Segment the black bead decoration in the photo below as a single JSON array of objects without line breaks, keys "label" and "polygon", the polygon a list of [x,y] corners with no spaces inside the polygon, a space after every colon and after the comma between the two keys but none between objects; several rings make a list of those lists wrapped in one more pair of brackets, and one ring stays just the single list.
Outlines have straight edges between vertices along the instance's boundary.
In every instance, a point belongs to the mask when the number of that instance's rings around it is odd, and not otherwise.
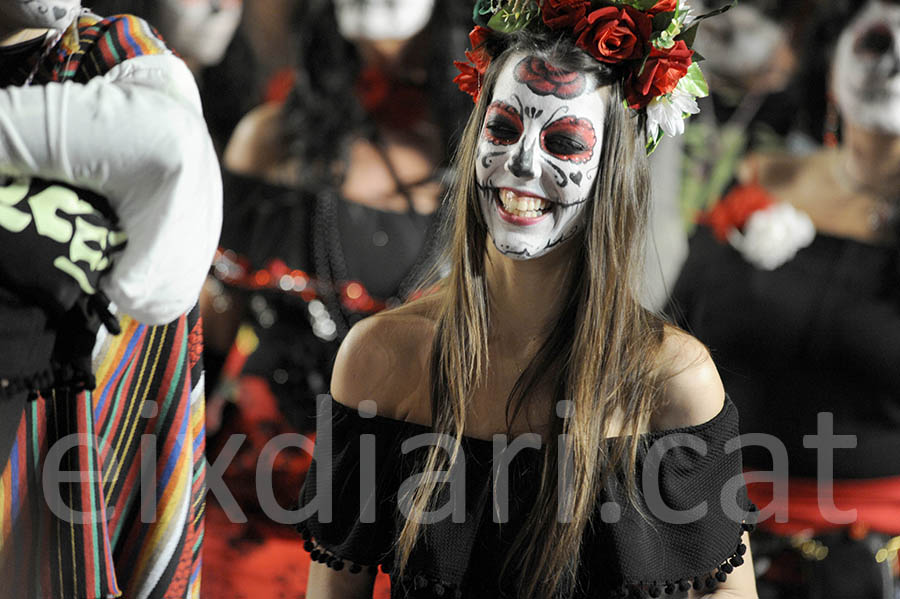
[{"label": "black bead decoration", "polygon": [[310,540],[306,540],[303,545],[304,550],[308,553],[311,553],[315,548],[315,547],[314,543]]},{"label": "black bead decoration", "polygon": [[744,562],[744,559],[739,555],[735,555],[729,560],[731,564],[735,567],[741,566]]},{"label": "black bead decoration", "polygon": [[741,556],[745,554],[747,550],[747,548],[745,544],[741,543],[740,545],[739,543],[737,550],[737,554]]},{"label": "black bead decoration", "polygon": [[709,576],[706,580],[706,585],[707,589],[711,589],[715,588],[716,584],[716,580],[713,577]]},{"label": "black bead decoration", "polygon": [[413,582],[415,590],[421,590],[428,586],[428,581],[424,576],[420,574],[421,575],[416,575]]},{"label": "black bead decoration", "polygon": [[675,584],[670,582],[665,587],[665,594],[670,595],[674,594],[677,589]]},{"label": "black bead decoration", "polygon": [[362,568],[360,565],[352,562],[349,568],[349,572],[355,574],[361,572]]},{"label": "black bead decoration", "polygon": [[335,559],[331,565],[331,566],[335,571],[339,571],[343,570],[344,566],[344,564],[343,560],[337,559]]},{"label": "black bead decoration", "polygon": [[443,597],[445,593],[445,587],[440,583],[436,583],[434,586],[434,592],[435,596],[439,597]]},{"label": "black bead decoration", "polygon": [[319,558],[320,554],[320,553],[318,549],[312,549],[314,550],[310,551],[310,556],[312,560],[317,562]]},{"label": "black bead decoration", "polygon": [[686,592],[691,589],[692,586],[691,581],[684,579],[686,580],[681,580],[678,584],[678,589],[682,592]]},{"label": "black bead decoration", "polygon": [[694,590],[701,590],[704,586],[702,581],[700,577],[695,577],[693,580],[693,586]]},{"label": "black bead decoration", "polygon": [[730,574],[732,573],[734,569],[732,565],[730,563],[726,562],[721,567],[721,568],[726,574]]},{"label": "black bead decoration", "polygon": [[662,592],[659,586],[654,585],[649,588],[648,592],[651,598],[656,599],[660,597],[662,593]]},{"label": "black bead decoration", "polygon": [[715,577],[718,582],[723,583],[727,580],[727,575],[724,571],[720,570],[720,571],[716,572]]}]

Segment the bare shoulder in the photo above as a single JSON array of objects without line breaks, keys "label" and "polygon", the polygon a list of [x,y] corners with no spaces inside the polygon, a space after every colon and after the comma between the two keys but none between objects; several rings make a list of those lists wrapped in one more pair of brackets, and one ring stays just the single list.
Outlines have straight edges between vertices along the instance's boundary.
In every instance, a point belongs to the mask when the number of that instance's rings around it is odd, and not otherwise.
[{"label": "bare shoulder", "polygon": [[696,425],[712,420],[723,408],[725,395],[724,389],[716,367],[706,347],[694,337],[672,326],[667,325],[657,361],[657,370],[664,384],[663,400],[651,419],[650,428],[654,430],[662,430]]},{"label": "bare shoulder", "polygon": [[755,152],[747,155],[741,162],[738,168],[737,176],[741,183],[758,183],[767,189],[776,190],[791,184],[808,168],[809,158],[805,156],[790,154],[786,152]]},{"label": "bare shoulder", "polygon": [[236,127],[225,149],[223,156],[223,164],[229,170],[243,175],[263,177],[286,158],[280,134],[281,105],[276,103],[267,103],[253,109],[242,118]]},{"label": "bare shoulder", "polygon": [[375,401],[380,415],[400,420],[422,420],[416,416],[428,401],[430,355],[436,320],[433,308],[435,302],[427,299],[369,317],[353,326],[341,345],[336,358],[331,381],[331,393],[335,400],[349,407],[357,408],[360,402],[368,400]]}]

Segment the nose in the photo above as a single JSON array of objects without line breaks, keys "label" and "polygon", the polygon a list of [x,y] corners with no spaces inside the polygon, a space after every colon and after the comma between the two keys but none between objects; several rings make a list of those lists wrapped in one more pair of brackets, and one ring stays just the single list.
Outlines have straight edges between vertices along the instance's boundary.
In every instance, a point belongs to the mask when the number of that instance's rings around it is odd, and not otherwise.
[{"label": "nose", "polygon": [[523,139],[520,143],[519,147],[512,155],[505,165],[506,170],[516,177],[526,179],[533,179],[538,177],[540,173],[537,161],[537,153],[535,152],[536,140]]}]

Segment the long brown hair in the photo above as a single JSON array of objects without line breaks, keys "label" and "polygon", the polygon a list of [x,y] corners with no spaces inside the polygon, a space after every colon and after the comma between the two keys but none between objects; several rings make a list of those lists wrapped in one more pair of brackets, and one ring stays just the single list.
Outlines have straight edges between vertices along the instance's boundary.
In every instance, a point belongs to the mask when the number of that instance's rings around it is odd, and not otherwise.
[{"label": "long brown hair", "polygon": [[[520,411],[538,382],[547,381],[555,394],[549,417],[553,439],[565,434],[572,480],[566,499],[568,505],[559,506],[557,472],[562,468],[555,443],[546,443],[538,497],[514,543],[500,576],[513,572],[519,597],[547,599],[574,589],[583,534],[594,514],[599,491],[609,475],[621,476],[632,500],[635,496],[635,466],[640,432],[644,431],[661,388],[653,369],[663,333],[663,321],[642,307],[636,298],[635,283],[640,267],[649,203],[649,176],[643,142],[644,120],[624,108],[621,75],[591,58],[569,41],[530,33],[520,33],[489,42],[489,49],[496,57],[487,73],[479,100],[466,126],[456,158],[457,180],[449,196],[446,255],[451,271],[443,281],[431,361],[431,411],[434,431],[456,436],[456,452],[449,457],[441,448],[431,447],[424,464],[424,476],[410,500],[412,508],[397,542],[395,568],[402,572],[423,530],[418,516],[433,508],[439,493],[439,472],[457,459],[470,397],[484,379],[488,366],[488,334],[491,324],[485,270],[487,231],[478,202],[475,172],[476,148],[498,74],[517,50],[544,58],[561,68],[595,74],[608,97],[601,158],[581,244],[577,241],[568,299],[554,327],[506,399],[508,423]],[[555,407],[565,399],[575,408],[564,419],[555,414]],[[614,416],[623,425],[615,439],[607,441]],[[569,515],[567,523],[559,520],[560,507]]]}]

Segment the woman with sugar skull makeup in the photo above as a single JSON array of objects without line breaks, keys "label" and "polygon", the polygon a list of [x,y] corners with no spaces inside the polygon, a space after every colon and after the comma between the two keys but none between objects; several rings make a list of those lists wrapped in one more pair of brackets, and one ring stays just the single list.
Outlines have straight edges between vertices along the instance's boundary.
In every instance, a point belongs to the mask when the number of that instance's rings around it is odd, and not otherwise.
[{"label": "woman with sugar skull makeup", "polygon": [[[900,2],[880,0],[829,3],[812,29],[809,55],[799,71],[807,73],[806,123],[818,123],[816,135],[825,137],[825,147],[806,156],[758,155],[746,159],[739,184],[710,211],[693,239],[690,257],[675,289],[673,309],[702,341],[715,348],[729,393],[741,410],[743,432],[772,434],[786,447],[787,471],[777,473],[784,494],[773,501],[773,485],[763,482],[749,486],[752,499],[782,520],[766,519],[753,543],[772,565],[760,578],[761,597],[894,597],[900,588],[897,581],[900,522],[900,430],[900,384],[896,366],[900,361],[900,32]],[[804,436],[823,433],[826,422],[838,440],[830,473],[820,469],[815,443]],[[743,454],[748,469],[770,471],[776,458],[768,448],[750,447]],[[816,486],[830,476],[834,479],[830,496],[822,497]],[[772,480],[766,471],[759,480]]]},{"label": "woman with sugar skull makeup", "polygon": [[[678,84],[688,71],[700,82],[688,45],[677,36],[687,11],[677,2],[661,2],[645,12],[625,5],[549,0],[542,2],[478,2],[476,27],[458,83],[477,100],[456,158],[457,180],[450,194],[445,250],[450,272],[431,295],[357,323],[342,344],[332,376],[332,397],[319,400],[323,427],[299,504],[313,514],[299,525],[312,560],[307,597],[369,597],[375,569],[390,572],[392,597],[741,597],[756,597],[745,541],[753,511],[743,490],[739,452],[724,449],[737,430],[737,412],[726,398],[709,354],[697,341],[641,307],[633,291],[649,199],[646,155],[659,133],[646,125],[648,103],[667,103],[700,89]],[[658,500],[678,511],[704,502],[705,509],[685,521],[662,509]],[[703,449],[679,451],[655,460],[680,441]]]},{"label": "woman with sugar skull makeup", "polygon": [[105,598],[123,594],[138,597],[198,597],[204,490],[202,336],[195,302],[217,240],[221,219],[221,185],[216,157],[202,117],[198,94],[189,71],[146,22],[126,14],[104,20],[69,0],[1,0],[0,9],[0,305],[0,561],[3,598]]},{"label": "woman with sugar skull makeup", "polygon": [[[233,349],[239,324],[261,341],[241,368],[226,371],[227,380],[263,377],[267,401],[274,395],[288,423],[300,430],[311,428],[316,394],[327,392],[329,373],[340,341],[354,322],[389,305],[397,304],[410,293],[437,223],[436,215],[451,141],[467,110],[466,99],[453,92],[451,48],[465,46],[469,11],[452,0],[312,0],[296,9],[298,57],[295,83],[285,101],[268,103],[251,111],[238,126],[223,155],[226,172],[226,215],[220,252],[206,295],[209,362],[223,362],[227,352]],[[254,405],[257,398],[249,396],[242,402]]]}]

